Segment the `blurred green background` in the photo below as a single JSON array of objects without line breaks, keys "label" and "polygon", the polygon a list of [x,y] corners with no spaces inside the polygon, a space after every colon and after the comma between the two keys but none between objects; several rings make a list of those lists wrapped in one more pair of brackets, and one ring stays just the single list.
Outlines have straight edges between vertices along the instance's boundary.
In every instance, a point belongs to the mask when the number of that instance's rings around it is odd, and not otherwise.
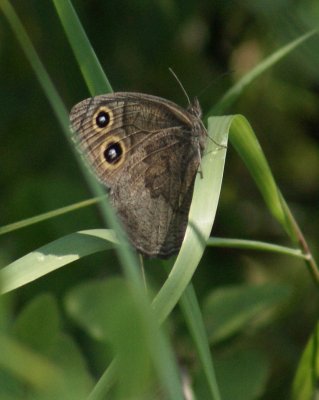
[{"label": "blurred green background", "polygon": [[[199,96],[204,113],[242,76],[272,52],[316,26],[319,20],[319,4],[317,0],[259,0],[232,1],[160,0],[156,2],[142,0],[92,1],[74,0],[73,4],[101,63],[115,91],[139,91],[164,97],[186,106],[186,99],[167,68],[172,67],[184,86],[190,97]],[[1,130],[0,153],[0,226],[88,198],[90,194],[67,142],[29,64],[2,14],[0,20],[0,102]],[[253,83],[228,113],[240,113],[247,117],[257,134],[278,183],[318,260],[319,204],[319,50],[319,38],[314,37]],[[227,249],[208,249],[193,280],[199,299],[205,299],[213,288],[228,284],[247,283],[283,282],[291,285],[294,294],[265,327],[244,334],[253,348],[266,349],[270,368],[267,378],[271,383],[261,399],[285,398],[299,358],[318,316],[318,295],[303,262],[274,254],[263,254]],[[220,203],[213,232],[214,236],[255,239],[289,245],[286,236],[270,215],[238,155],[229,146]],[[12,2],[68,109],[75,103],[89,96],[53,6],[50,1],[18,0]],[[50,241],[77,230],[103,227],[97,208],[91,207],[2,236],[0,244],[0,267]],[[39,280],[16,292],[12,302],[13,312],[18,312],[24,304],[39,293],[49,291],[61,299],[68,288],[87,279],[121,273],[115,255],[108,252],[81,261]],[[152,261],[146,272],[156,288],[166,276],[156,261]],[[176,315],[176,332],[182,357],[191,358],[183,344],[187,343],[180,316]]]}]

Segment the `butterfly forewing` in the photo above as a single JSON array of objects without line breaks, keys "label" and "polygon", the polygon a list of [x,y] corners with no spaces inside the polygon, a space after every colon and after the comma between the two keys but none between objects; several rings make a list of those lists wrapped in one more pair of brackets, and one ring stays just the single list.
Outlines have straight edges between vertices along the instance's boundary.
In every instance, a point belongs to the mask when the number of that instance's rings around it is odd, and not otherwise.
[{"label": "butterfly forewing", "polygon": [[147,256],[166,258],[178,252],[185,233],[196,174],[204,147],[206,132],[196,113],[201,113],[198,109],[193,114],[167,100],[144,94],[123,92],[99,96],[82,101],[73,108],[70,115],[71,127],[75,134],[75,139],[81,151],[96,174],[109,190],[110,199],[127,231],[128,237],[139,252]]}]

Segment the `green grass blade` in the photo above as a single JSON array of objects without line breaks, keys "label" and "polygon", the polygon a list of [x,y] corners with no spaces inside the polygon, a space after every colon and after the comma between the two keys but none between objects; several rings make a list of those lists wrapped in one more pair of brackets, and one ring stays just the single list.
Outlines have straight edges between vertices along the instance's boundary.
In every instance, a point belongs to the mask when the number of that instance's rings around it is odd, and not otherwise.
[{"label": "green grass blade", "polygon": [[70,1],[68,0],[52,0],[72,49],[87,85],[92,96],[113,91],[110,83],[105,74],[81,24],[77,15]]},{"label": "green grass blade", "polygon": [[319,365],[319,325],[317,324],[314,330],[313,334],[309,340],[301,358],[293,383],[292,389],[292,393],[291,400],[312,400],[317,398],[318,394]]},{"label": "green grass blade", "polygon": [[319,269],[306,241],[286,202],[280,192],[277,186],[265,156],[257,139],[248,121],[242,116],[236,116],[231,126],[230,133],[230,140],[233,145],[245,163],[259,190],[269,210],[281,225],[292,241],[298,245],[305,257],[304,258],[309,271],[315,283],[319,286]]},{"label": "green grass blade", "polygon": [[117,368],[117,362],[115,358],[112,362],[102,375],[88,397],[87,400],[98,400],[103,399],[105,398],[105,394],[108,393],[114,384],[116,380]]},{"label": "green grass blade", "polygon": [[0,235],[8,233],[13,231],[19,229],[50,219],[60,216],[67,213],[75,211],[81,208],[89,206],[95,204],[103,199],[104,199],[105,196],[98,197],[78,202],[68,206],[62,207],[61,208],[32,217],[21,220],[17,222],[13,223],[0,227]]},{"label": "green grass blade", "polygon": [[309,32],[289,43],[273,53],[245,75],[230,89],[227,91],[221,99],[208,113],[209,116],[213,115],[217,115],[223,112],[231,106],[240,96],[245,89],[257,78],[262,74],[281,60],[295,49],[313,36],[318,33],[318,30],[314,30]]},{"label": "green grass blade", "polygon": [[274,217],[276,218],[286,231],[292,240],[296,241],[296,235],[289,218],[283,206],[283,200],[272,174],[268,163],[256,136],[247,120],[243,116],[237,115],[234,118],[230,131],[230,141],[243,160],[247,167],[261,193],[268,208]]},{"label": "green grass blade", "polygon": [[288,206],[277,186],[265,156],[257,139],[248,121],[242,116],[235,116],[231,126],[229,139],[245,163],[259,190],[269,210],[281,225],[293,242],[297,243],[303,254],[309,271],[315,283],[319,286],[319,269],[304,236]]},{"label": "green grass blade", "polygon": [[260,241],[237,239],[211,237],[208,241],[207,245],[211,247],[221,247],[243,249],[271,252],[286,255],[297,257],[302,259],[306,259],[307,257],[301,250],[279,245]]},{"label": "green grass blade", "polygon": [[219,400],[221,399],[210,352],[208,339],[201,312],[193,286],[190,284],[184,292],[180,300],[180,306],[183,312],[187,324],[194,341],[208,385],[209,390],[211,394],[211,398],[214,400]]},{"label": "green grass blade", "polygon": [[198,175],[195,184],[194,194],[189,216],[189,222],[184,240],[180,251],[170,275],[153,301],[153,306],[160,321],[163,321],[168,315],[176,304],[189,283],[199,263],[206,245],[206,242],[210,234],[216,211],[220,193],[226,153],[226,149],[217,144],[227,145],[228,132],[233,117],[216,117],[209,119],[208,130],[209,137],[207,143],[207,147],[202,162],[201,167],[203,178]]},{"label": "green grass blade", "polygon": [[35,280],[82,257],[112,248],[114,248],[116,243],[118,242],[113,232],[105,229],[97,229],[93,230],[80,231],[63,237],[43,246],[13,262],[0,270],[1,293],[6,293]]}]

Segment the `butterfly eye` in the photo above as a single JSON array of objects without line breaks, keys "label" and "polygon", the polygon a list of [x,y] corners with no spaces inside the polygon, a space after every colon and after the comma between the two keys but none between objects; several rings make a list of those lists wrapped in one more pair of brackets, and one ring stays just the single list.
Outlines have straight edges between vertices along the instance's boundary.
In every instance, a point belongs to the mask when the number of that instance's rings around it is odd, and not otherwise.
[{"label": "butterfly eye", "polygon": [[108,112],[104,111],[101,111],[97,114],[96,119],[96,124],[99,128],[103,128],[107,126],[108,125],[110,121],[110,117]]},{"label": "butterfly eye", "polygon": [[121,155],[122,157],[123,152],[122,145],[121,147],[120,143],[110,143],[105,150],[103,154],[106,161],[107,162],[110,164],[115,164],[120,161]]}]

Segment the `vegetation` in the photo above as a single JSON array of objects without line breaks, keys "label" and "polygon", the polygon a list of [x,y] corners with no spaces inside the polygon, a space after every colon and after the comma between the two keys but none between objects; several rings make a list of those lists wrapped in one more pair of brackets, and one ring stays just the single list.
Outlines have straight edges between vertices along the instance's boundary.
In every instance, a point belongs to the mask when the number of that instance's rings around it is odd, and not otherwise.
[{"label": "vegetation", "polygon": [[[318,36],[315,30],[319,12],[318,2],[308,0],[299,5],[292,2],[262,2],[160,1],[155,3],[143,1],[91,2],[66,0],[12,2],[1,0],[0,5],[2,42],[1,51],[2,143],[0,147],[1,169],[0,262],[1,306],[0,399],[183,399],[187,390],[191,399],[313,399],[318,378],[317,329],[319,271],[315,260],[317,256],[319,179],[318,122]],[[210,138],[202,164],[203,177],[198,176],[185,240],[178,257],[171,260],[145,260],[142,275],[139,257],[129,247],[101,187],[83,165],[70,140],[68,111],[74,103],[86,97],[114,90],[132,90],[156,94],[184,104],[183,94],[168,72],[171,66],[189,94],[200,97]]]}]

